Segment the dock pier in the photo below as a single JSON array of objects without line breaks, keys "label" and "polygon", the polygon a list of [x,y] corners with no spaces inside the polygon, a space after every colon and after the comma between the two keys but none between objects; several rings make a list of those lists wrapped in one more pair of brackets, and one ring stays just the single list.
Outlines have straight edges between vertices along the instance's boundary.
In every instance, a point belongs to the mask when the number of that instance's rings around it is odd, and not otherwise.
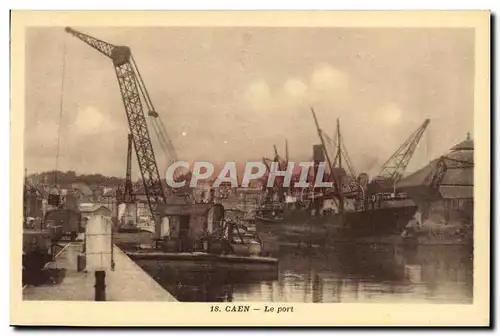
[{"label": "dock pier", "polygon": [[[93,271],[78,271],[78,257],[83,249],[83,242],[69,242],[54,260],[46,265],[45,269],[53,273],[52,283],[39,286],[24,286],[23,291],[23,300],[46,301],[96,301],[96,278]],[[114,270],[106,270],[105,275],[105,301],[153,301],[176,302],[175,297],[162,287],[133,261],[117,246],[113,245]]]}]

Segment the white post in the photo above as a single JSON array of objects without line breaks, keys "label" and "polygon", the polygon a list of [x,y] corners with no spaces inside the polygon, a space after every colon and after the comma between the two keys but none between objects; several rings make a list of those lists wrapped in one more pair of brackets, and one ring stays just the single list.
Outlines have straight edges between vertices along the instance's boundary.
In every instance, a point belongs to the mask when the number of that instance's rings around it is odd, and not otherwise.
[{"label": "white post", "polygon": [[86,267],[87,271],[93,271],[96,277],[95,292],[95,301],[105,301],[105,280],[106,272],[113,269],[113,259],[112,255],[113,251],[112,234],[112,225],[111,220],[101,215],[90,216],[87,224],[85,237],[86,241],[86,247],[85,251],[86,257]]}]

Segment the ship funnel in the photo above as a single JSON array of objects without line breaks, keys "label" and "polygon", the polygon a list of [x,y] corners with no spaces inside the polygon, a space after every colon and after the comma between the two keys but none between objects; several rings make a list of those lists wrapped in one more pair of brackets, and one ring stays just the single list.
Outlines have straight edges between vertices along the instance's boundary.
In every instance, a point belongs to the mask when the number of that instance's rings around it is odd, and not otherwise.
[{"label": "ship funnel", "polygon": [[323,146],[320,144],[316,144],[318,145],[313,145],[313,161],[323,162],[325,161],[325,157],[323,149]]}]

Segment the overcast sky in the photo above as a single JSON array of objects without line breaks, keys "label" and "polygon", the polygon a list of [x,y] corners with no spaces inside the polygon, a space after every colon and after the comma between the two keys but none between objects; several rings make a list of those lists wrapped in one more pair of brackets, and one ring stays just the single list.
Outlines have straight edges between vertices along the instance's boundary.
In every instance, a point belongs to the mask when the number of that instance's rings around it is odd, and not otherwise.
[{"label": "overcast sky", "polygon": [[[321,127],[333,138],[336,118],[340,118],[345,145],[357,171],[367,171],[373,174],[427,117],[431,123],[408,169],[412,171],[426,164],[429,159],[442,154],[473,131],[474,39],[472,29],[241,28],[114,28],[72,27],[113,44],[130,46],[156,109],[165,124],[181,160],[234,161],[243,162],[272,156],[274,143],[284,155],[284,141],[288,139],[291,160],[310,160],[312,153],[312,145],[319,142],[310,110],[311,105],[315,108]],[[61,28],[31,28],[27,30],[26,59],[26,119],[25,148],[26,166],[29,172],[55,170],[58,126],[61,125],[59,169],[121,176],[125,174],[127,123],[120,93],[111,61],[92,48],[68,34]],[[160,172],[166,171],[166,159],[156,146]],[[59,121],[61,92],[63,92],[63,114]],[[64,86],[61,86],[63,58],[65,62]],[[134,160],[134,177],[138,174]]]}]

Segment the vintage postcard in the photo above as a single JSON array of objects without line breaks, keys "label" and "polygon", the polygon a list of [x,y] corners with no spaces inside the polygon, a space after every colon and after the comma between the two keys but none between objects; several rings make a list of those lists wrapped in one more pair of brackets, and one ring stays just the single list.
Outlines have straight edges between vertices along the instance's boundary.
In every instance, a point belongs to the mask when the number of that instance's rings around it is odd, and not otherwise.
[{"label": "vintage postcard", "polygon": [[324,12],[211,12],[13,11],[11,15],[11,168],[11,325],[129,326],[489,326],[490,320],[490,13],[486,11]]}]

